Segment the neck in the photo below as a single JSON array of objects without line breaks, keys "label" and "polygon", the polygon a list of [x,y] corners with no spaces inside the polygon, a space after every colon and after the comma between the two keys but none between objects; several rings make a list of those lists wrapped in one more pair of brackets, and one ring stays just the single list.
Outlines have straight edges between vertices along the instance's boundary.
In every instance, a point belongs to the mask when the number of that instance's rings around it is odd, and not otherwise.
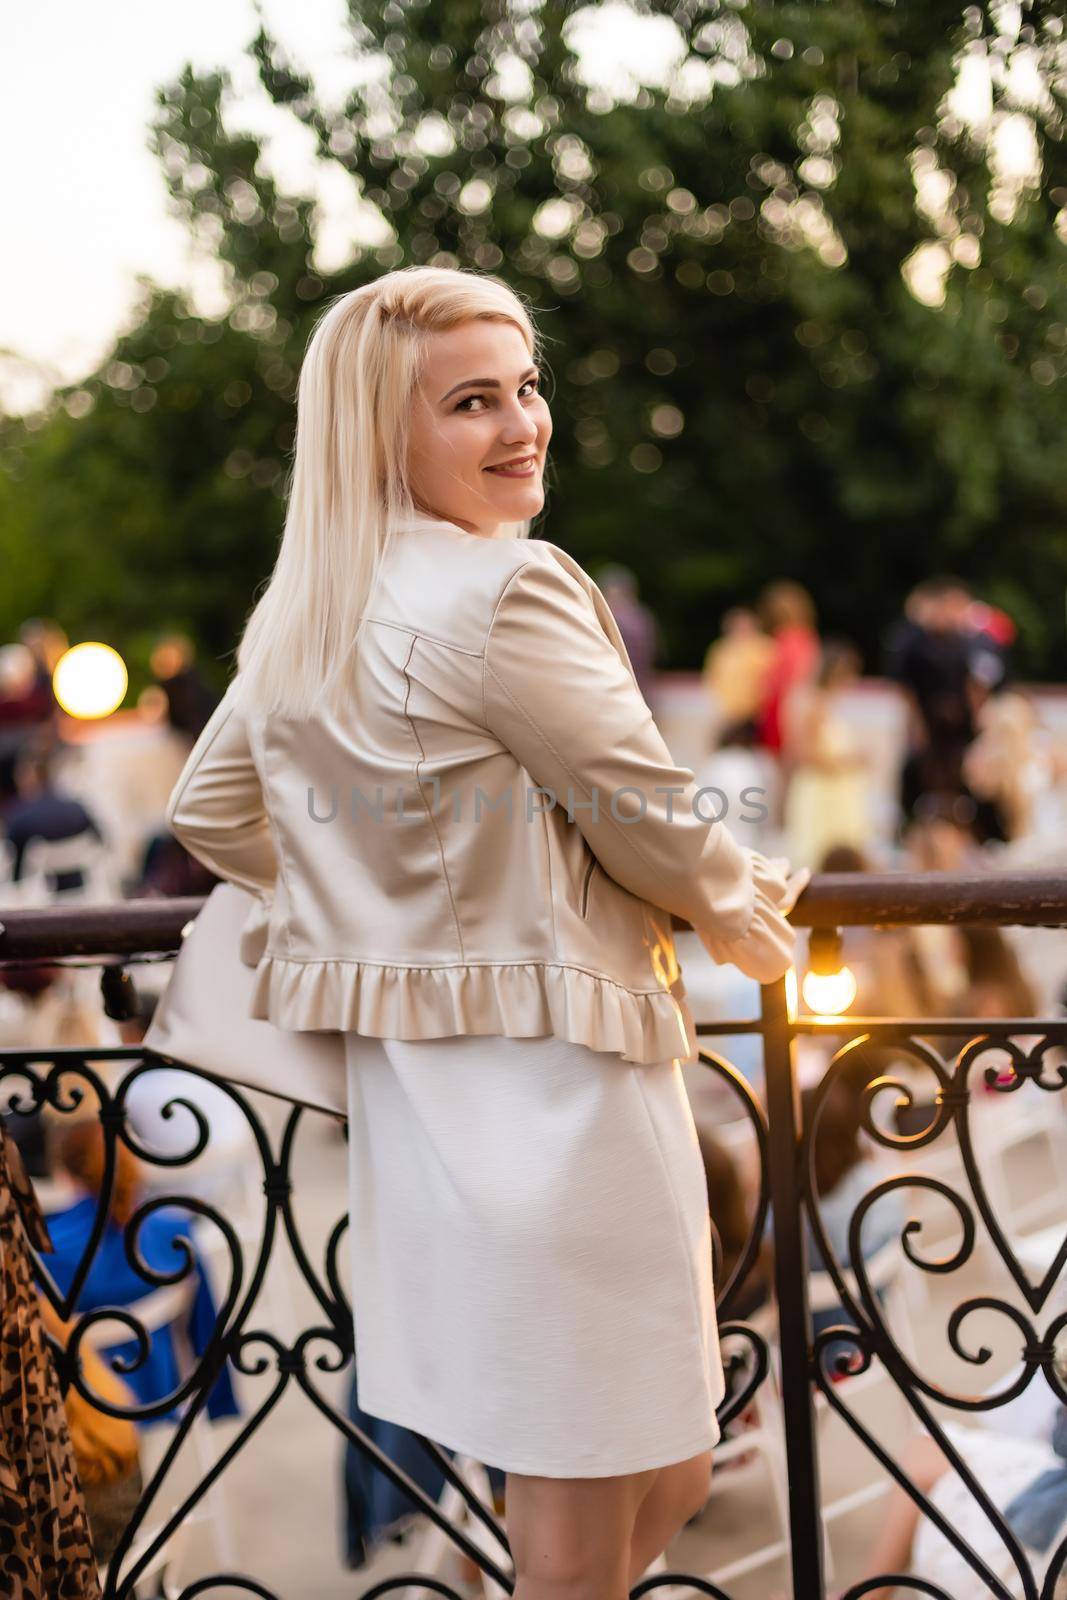
[{"label": "neck", "polygon": [[400,520],[400,526],[411,526],[435,523],[456,528],[473,536],[489,538],[495,538],[499,536],[502,524],[494,524],[477,526],[458,518],[445,516],[440,513],[416,506],[413,514]]}]

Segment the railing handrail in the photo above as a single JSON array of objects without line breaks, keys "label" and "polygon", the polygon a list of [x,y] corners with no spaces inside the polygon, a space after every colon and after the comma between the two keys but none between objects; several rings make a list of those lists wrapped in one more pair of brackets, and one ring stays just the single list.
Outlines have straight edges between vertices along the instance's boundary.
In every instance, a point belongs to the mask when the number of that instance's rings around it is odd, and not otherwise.
[{"label": "railing handrail", "polygon": [[789,920],[797,927],[895,926],[941,924],[986,924],[1067,927],[1067,870],[997,871],[994,867],[985,873],[919,872],[879,873],[826,873],[814,877],[797,902]]},{"label": "railing handrail", "polygon": [[[1036,870],[980,873],[925,872],[820,874],[812,879],[789,917],[795,927],[897,926],[933,924],[984,924],[1067,927],[1067,871]],[[202,909],[204,896],[119,901],[100,905],[79,904],[0,910],[0,964],[7,960],[39,960],[69,956],[102,956],[174,951],[180,948],[182,928]],[[686,929],[691,925],[676,916],[672,918],[675,929]]]},{"label": "railing handrail", "polygon": [[[1067,1042],[1067,1020],[938,1018],[922,1019],[796,1016],[785,978],[762,987],[759,1017],[740,1024],[721,1019],[697,1028],[703,1047],[739,1031],[759,1034],[763,1045],[763,1098],[715,1048],[702,1051],[702,1061],[748,1116],[759,1163],[759,1199],[742,1253],[719,1292],[723,1323],[742,1365],[720,1415],[726,1423],[744,1409],[772,1369],[767,1335],[731,1316],[729,1306],[760,1256],[768,1208],[774,1225],[773,1290],[785,1435],[793,1592],[813,1600],[826,1594],[815,1390],[927,1515],[935,1514],[927,1496],[842,1399],[828,1361],[842,1336],[865,1370],[877,1360],[946,1454],[954,1448],[925,1401],[943,1394],[913,1370],[880,1316],[858,1242],[866,1196],[850,1220],[851,1269],[838,1264],[821,1218],[814,1157],[819,1113],[826,1091],[858,1065],[870,1085],[896,1086],[898,1110],[925,1106],[915,1130],[869,1115],[869,1137],[894,1152],[920,1148],[952,1129],[966,1174],[962,1196],[940,1176],[898,1173],[880,1185],[918,1187],[955,1210],[963,1242],[944,1259],[912,1247],[912,1221],[900,1233],[901,1250],[913,1270],[944,1274],[966,1265],[981,1223],[1031,1311],[1028,1317],[994,1289],[957,1307],[947,1327],[958,1354],[958,1326],[978,1305],[1012,1319],[1020,1335],[1026,1377],[1051,1381],[1057,1346],[1036,1321],[1053,1286],[1052,1273],[1036,1285],[1021,1271],[986,1190],[968,1119],[974,1096],[1014,1094],[1026,1080],[1043,1092],[1064,1087],[1058,1054]],[[301,1239],[291,1198],[294,1139],[304,1111],[294,1105],[278,1138],[268,1131],[239,1087],[215,1078],[237,1104],[256,1142],[263,1171],[263,1211],[249,1259],[225,1215],[197,1197],[169,1197],[218,1228],[230,1247],[234,1264],[232,1297],[189,1383],[196,1415],[227,1358],[251,1375],[269,1365],[263,1350],[274,1349],[277,1397],[288,1383],[297,1386],[434,1526],[507,1593],[512,1582],[497,1562],[370,1438],[325,1401],[308,1377],[309,1341],[333,1347],[317,1364],[339,1372],[354,1355],[352,1318],[338,1266],[344,1220],[331,1230],[322,1268]],[[1067,871],[993,872],[984,873],[823,874],[811,881],[791,916],[797,928],[975,923],[1067,927]],[[113,969],[140,959],[160,959],[180,947],[182,930],[204,905],[203,897],[157,898],[105,904],[0,909],[0,963],[80,957]],[[0,1051],[0,1076],[62,1115],[78,1107],[69,1087],[84,1078],[100,1100],[99,1120],[109,1150],[119,1138],[155,1166],[188,1166],[211,1140],[208,1121],[183,1152],[153,1154],[127,1126],[127,1084],[169,1063],[138,1046],[65,1049],[36,1046]],[[283,1239],[317,1305],[317,1322],[289,1342],[257,1324],[260,1293],[275,1245]],[[146,1546],[140,1531],[161,1483],[158,1474],[144,1490],[109,1569],[108,1600],[128,1600],[144,1568],[210,1485],[203,1476]],[[808,1271],[809,1226],[835,1285],[844,1325],[813,1332]],[[833,1050],[813,1108],[801,1099],[797,1046],[800,1035],[828,1033]],[[504,1534],[437,1444],[420,1441],[445,1479],[507,1551]],[[887,1047],[930,1075],[926,1099],[884,1073]],[[987,1589],[988,1568],[951,1526],[949,1539]],[[962,1411],[992,1409],[981,1398],[945,1393],[944,1401]],[[174,1403],[172,1396],[121,1413],[145,1419]],[[129,1076],[116,1085],[101,1064],[131,1061]],[[271,1399],[229,1449],[238,1449],[274,1405]],[[68,1373],[89,1404],[98,1404],[84,1376]],[[85,1280],[69,1291],[71,1314]],[[899,1575],[886,1574],[873,1581],[883,1588]],[[986,1048],[995,1052],[991,1068],[981,1058]],[[942,1051],[943,1035],[961,1046]]]}]

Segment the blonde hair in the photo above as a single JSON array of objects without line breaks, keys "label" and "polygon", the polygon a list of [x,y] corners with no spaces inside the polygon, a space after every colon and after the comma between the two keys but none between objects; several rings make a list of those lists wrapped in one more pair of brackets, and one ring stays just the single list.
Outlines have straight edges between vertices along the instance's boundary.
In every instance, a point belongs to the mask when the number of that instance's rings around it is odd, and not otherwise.
[{"label": "blonde hair", "polygon": [[[429,336],[472,319],[508,322],[519,328],[534,360],[539,350],[538,334],[523,301],[499,277],[466,269],[408,266],[335,298],[318,318],[303,361],[298,384],[296,438],[283,536],[272,576],[249,616],[235,657],[249,708],[299,719],[320,704],[339,710],[363,618],[397,519],[418,515],[406,479],[409,414]],[[508,526],[512,537],[528,537],[528,523]]]}]

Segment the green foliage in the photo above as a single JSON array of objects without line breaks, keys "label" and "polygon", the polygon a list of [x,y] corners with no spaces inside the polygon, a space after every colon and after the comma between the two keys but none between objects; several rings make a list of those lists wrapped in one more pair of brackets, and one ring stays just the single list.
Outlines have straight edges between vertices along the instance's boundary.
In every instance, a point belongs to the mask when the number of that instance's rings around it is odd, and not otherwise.
[{"label": "green foliage", "polygon": [[[268,575],[281,521],[296,375],[311,319],[323,301],[401,262],[445,262],[499,272],[534,304],[554,376],[553,488],[543,533],[591,567],[608,558],[631,564],[662,621],[670,666],[697,667],[722,610],[784,574],[810,585],[825,628],[853,635],[877,667],[880,638],[911,582],[936,569],[958,570],[1025,624],[1023,666],[1049,676],[1066,670],[1067,486],[1062,468],[1067,358],[1067,166],[1060,78],[1034,116],[1044,180],[1005,208],[980,143],[945,105],[961,50],[987,51],[997,70],[1028,49],[1048,65],[1064,34],[1057,7],[1031,4],[1018,39],[997,35],[998,18],[939,0],[674,1],[644,8],[675,20],[693,73],[710,68],[714,86],[684,95],[680,82],[613,100],[583,85],[568,26],[578,7],[556,1],[514,11],[488,0],[351,0],[354,47],[389,60],[339,111],[322,106],[309,79],[264,30],[250,46],[267,95],[313,134],[322,161],[340,164],[389,224],[393,238],[327,278],[312,265],[312,203],[280,192],[263,168],[258,140],[226,128],[227,78],[188,70],[160,95],[153,135],[176,209],[228,273],[234,308],[225,322],[202,323],[169,296],[151,295],[141,327],[120,341],[106,368],[30,428],[8,422],[0,444],[15,473],[0,493],[0,525],[12,554],[3,623],[64,603],[67,623],[128,640],[150,621],[190,624],[216,659],[232,648],[257,582]],[[942,307],[918,303],[900,272],[918,246],[955,247]],[[914,172],[944,174],[938,213],[917,208]],[[504,55],[524,63],[527,83],[517,98],[500,66]]]},{"label": "green foliage", "polygon": [[273,347],[232,329],[227,321],[204,326],[170,296],[158,295],[137,330],[121,339],[103,371],[67,394],[48,420],[30,431],[9,419],[0,433],[0,450],[10,471],[0,478],[0,523],[7,562],[2,624],[10,633],[25,615],[54,615],[78,638],[101,637],[126,653],[135,690],[146,679],[148,653],[158,631],[191,626],[220,683],[228,674],[222,658],[231,650],[257,580],[269,573],[281,524],[281,491],[292,437],[291,370]]}]

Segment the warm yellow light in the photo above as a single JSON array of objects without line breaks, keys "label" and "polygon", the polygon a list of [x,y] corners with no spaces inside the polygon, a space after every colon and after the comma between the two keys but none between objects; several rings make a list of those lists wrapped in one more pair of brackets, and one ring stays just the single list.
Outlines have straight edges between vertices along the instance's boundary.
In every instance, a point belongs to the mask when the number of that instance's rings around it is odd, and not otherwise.
[{"label": "warm yellow light", "polygon": [[787,1018],[789,1022],[796,1022],[799,1011],[797,970],[795,966],[790,966],[785,975],[786,1002]]},{"label": "warm yellow light", "polygon": [[802,990],[804,1000],[810,1011],[818,1015],[837,1016],[848,1010],[855,1000],[857,993],[857,980],[849,967],[843,966],[836,972],[824,974],[809,970],[803,979]]},{"label": "warm yellow light", "polygon": [[53,687],[57,701],[70,716],[86,719],[106,717],[120,705],[125,696],[128,684],[127,670],[121,656],[110,646],[97,642],[84,642],[66,651],[57,663],[53,676]]}]

